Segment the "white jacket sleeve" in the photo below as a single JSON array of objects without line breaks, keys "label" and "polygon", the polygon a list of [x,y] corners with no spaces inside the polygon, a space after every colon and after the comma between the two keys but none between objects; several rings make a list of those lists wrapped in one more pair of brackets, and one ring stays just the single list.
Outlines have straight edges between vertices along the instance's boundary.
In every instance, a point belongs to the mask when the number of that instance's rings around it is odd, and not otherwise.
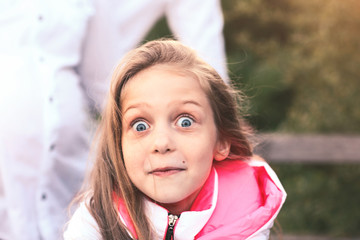
[{"label": "white jacket sleeve", "polygon": [[71,219],[68,223],[66,231],[64,233],[64,240],[101,240],[102,238],[97,224],[94,218],[93,218],[85,204],[86,203],[81,203],[79,207],[75,212]]}]

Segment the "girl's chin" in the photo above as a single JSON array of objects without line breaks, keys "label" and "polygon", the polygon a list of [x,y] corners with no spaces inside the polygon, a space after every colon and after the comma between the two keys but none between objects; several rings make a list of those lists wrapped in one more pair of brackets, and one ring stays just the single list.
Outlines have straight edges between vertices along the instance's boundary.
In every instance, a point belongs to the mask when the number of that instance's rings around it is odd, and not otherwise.
[{"label": "girl's chin", "polygon": [[174,198],[175,199],[170,199],[166,198],[162,199],[157,199],[157,201],[156,201],[152,199],[153,202],[164,208],[168,211],[173,214],[180,214],[185,211],[189,211],[190,210],[193,203],[196,198],[197,194],[198,196],[199,191],[196,191],[196,192],[187,197],[183,198],[179,197],[178,199]]}]

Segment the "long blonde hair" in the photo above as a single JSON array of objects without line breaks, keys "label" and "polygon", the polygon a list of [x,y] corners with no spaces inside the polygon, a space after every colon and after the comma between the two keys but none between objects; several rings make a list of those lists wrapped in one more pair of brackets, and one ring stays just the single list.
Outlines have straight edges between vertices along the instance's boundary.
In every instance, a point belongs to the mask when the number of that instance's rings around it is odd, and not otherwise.
[{"label": "long blonde hair", "polygon": [[91,213],[99,225],[102,237],[107,240],[116,239],[130,239],[126,228],[120,220],[116,204],[114,204],[114,195],[123,199],[139,239],[152,239],[152,232],[151,225],[145,216],[143,202],[143,194],[132,184],[126,171],[123,159],[121,139],[122,133],[121,94],[124,85],[133,77],[142,70],[158,64],[165,64],[175,69],[198,79],[211,104],[219,138],[231,141],[229,160],[238,159],[243,160],[249,158],[252,154],[252,148],[249,140],[250,129],[241,116],[238,106],[240,99],[238,93],[230,86],[225,84],[217,72],[209,65],[199,58],[193,50],[174,40],[163,39],[149,42],[129,52],[115,70],[112,77],[111,88],[106,107],[96,136],[96,157],[91,176],[91,197],[89,207]]}]

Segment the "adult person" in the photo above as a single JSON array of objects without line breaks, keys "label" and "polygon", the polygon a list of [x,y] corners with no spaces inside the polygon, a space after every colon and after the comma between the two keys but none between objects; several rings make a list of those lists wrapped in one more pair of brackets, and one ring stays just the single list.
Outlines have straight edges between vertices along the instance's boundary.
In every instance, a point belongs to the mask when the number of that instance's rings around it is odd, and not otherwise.
[{"label": "adult person", "polygon": [[4,231],[1,226],[10,226],[7,236],[0,236],[0,239],[22,240],[57,239],[61,236],[63,226],[67,219],[67,206],[80,188],[84,178],[90,138],[88,106],[88,99],[100,111],[108,85],[107,77],[115,64],[125,52],[136,46],[155,22],[165,13],[174,36],[195,49],[224,76],[226,72],[222,30],[223,21],[219,0],[165,0],[153,1],[149,0],[129,1],[77,0],[59,1],[37,0],[6,0],[0,2],[0,65],[2,69],[2,76],[0,92],[0,165],[6,208],[0,211],[6,211],[9,223],[0,225],[0,234]]},{"label": "adult person", "polygon": [[0,236],[0,239],[20,240],[57,239],[61,236],[62,228],[67,219],[67,206],[81,186],[85,173],[89,142],[87,105],[76,69],[80,61],[82,43],[86,33],[87,22],[94,12],[92,5],[86,1],[9,0],[2,2],[0,20],[0,57],[1,73],[0,104],[0,156],[5,205],[8,218],[8,225],[2,222],[1,226],[9,225],[10,229],[4,229],[0,232],[7,230],[6,236]]}]

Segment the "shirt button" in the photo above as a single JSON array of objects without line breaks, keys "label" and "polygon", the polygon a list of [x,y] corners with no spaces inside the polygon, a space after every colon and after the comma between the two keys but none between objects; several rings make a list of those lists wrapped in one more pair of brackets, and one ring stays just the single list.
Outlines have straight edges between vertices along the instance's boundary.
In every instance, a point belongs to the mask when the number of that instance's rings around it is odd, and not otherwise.
[{"label": "shirt button", "polygon": [[55,148],[55,144],[51,144],[53,145],[50,145],[50,151],[53,151]]},{"label": "shirt button", "polygon": [[41,15],[39,15],[38,18],[39,21],[42,21],[43,20],[43,16]]},{"label": "shirt button", "polygon": [[53,97],[49,97],[49,102],[53,102]]},{"label": "shirt button", "polygon": [[41,197],[42,200],[46,200],[47,196],[44,192]]}]

